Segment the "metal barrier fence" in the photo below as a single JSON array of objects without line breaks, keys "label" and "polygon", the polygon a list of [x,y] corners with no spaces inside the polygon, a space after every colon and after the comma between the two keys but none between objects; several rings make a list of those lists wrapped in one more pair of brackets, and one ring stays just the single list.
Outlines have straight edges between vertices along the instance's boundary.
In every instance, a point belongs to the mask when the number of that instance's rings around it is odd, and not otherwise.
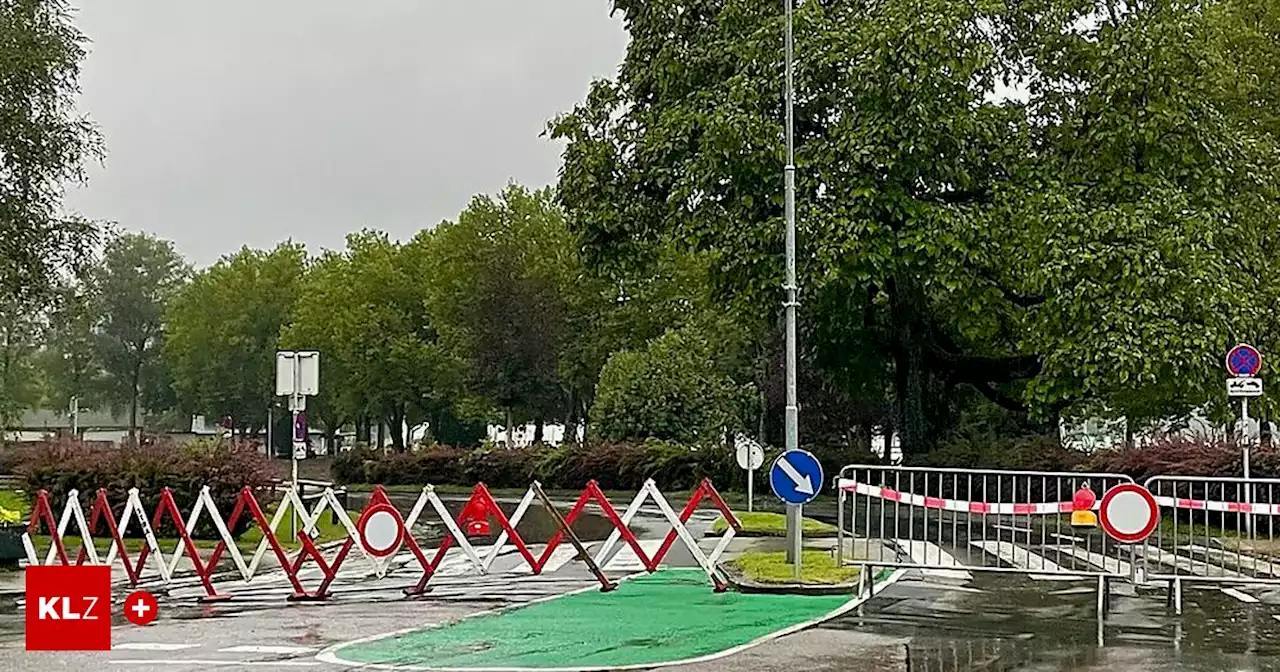
[{"label": "metal barrier fence", "polygon": [[1169,581],[1171,598],[1178,613],[1182,611],[1182,583],[1187,582],[1210,582],[1224,584],[1280,584],[1280,499],[1280,479],[1250,479],[1223,477],[1155,476],[1143,484],[1154,496],[1161,512],[1161,519],[1155,531],[1141,548],[1143,572],[1149,581]]},{"label": "metal barrier fence", "polygon": [[977,470],[873,465],[844,466],[838,478],[838,562],[844,563],[846,535],[853,535],[855,563],[874,566],[924,568],[941,577],[964,578],[972,571],[1024,573],[1035,579],[1129,576],[1133,566],[1122,559],[1119,547],[1094,527],[1087,530],[1072,527],[1071,514],[1078,509],[1095,511],[1105,490],[1133,480],[1121,474]]},{"label": "metal barrier fence", "polygon": [[[508,516],[483,484],[477,484],[457,515],[451,513],[431,485],[424,487],[407,516],[393,505],[382,487],[375,488],[361,514],[354,521],[341,497],[328,487],[309,510],[294,488],[287,489],[272,513],[248,487],[241,490],[228,514],[220,511],[207,486],[202,491],[185,519],[169,489],[162,489],[155,512],[148,516],[137,488],[130,490],[126,502],[110,502],[104,489],[91,499],[88,517],[76,490],[69,492],[57,522],[48,492],[38,491],[23,539],[28,565],[121,565],[129,586],[144,584],[166,590],[182,582],[203,590],[202,600],[220,600],[252,592],[271,563],[264,561],[270,552],[293,592],[291,599],[326,599],[346,560],[354,551],[368,562],[354,573],[354,579],[383,578],[396,568],[418,566],[418,579],[402,591],[408,596],[424,594],[450,548],[458,548],[463,562],[474,574],[488,574],[495,559],[506,549],[513,548],[528,566],[526,573],[541,574],[552,557],[581,559],[607,592],[617,586],[600,567],[621,542],[626,544],[645,571],[654,572],[678,539],[720,592],[728,585],[718,562],[741,525],[709,480],[702,481],[678,514],[652,480],[648,481],[621,515],[592,480],[566,515],[561,513],[536,481]],[[729,524],[711,553],[704,552],[685,525],[703,500],[710,502]],[[546,510],[556,529],[537,555],[515,529],[535,502]],[[614,528],[592,558],[571,525],[591,505]],[[645,504],[655,507],[672,528],[647,553],[629,526]],[[413,533],[416,524],[433,512],[446,530],[434,554],[422,548]],[[317,528],[327,510],[346,534],[331,542],[337,553],[327,554],[319,547]],[[248,561],[232,532],[244,517],[262,536]],[[296,536],[301,548],[289,549],[279,530],[284,520],[297,516],[303,523]],[[194,537],[198,525],[211,523],[217,534],[216,545],[202,553]],[[154,532],[163,524],[176,530],[178,541],[167,556]],[[491,546],[477,548],[468,537],[489,536],[489,520],[501,531]],[[125,541],[131,525],[142,534],[142,547],[132,558]],[[43,527],[50,538],[46,554],[37,553],[35,539]],[[79,537],[80,548],[69,548],[63,539],[70,533]],[[318,574],[313,588],[304,584],[304,566],[309,574]],[[108,538],[105,556],[100,553],[94,538]],[[192,568],[179,581],[183,561]],[[558,547],[566,541],[572,546],[567,555]],[[246,588],[244,592],[228,592],[238,584]],[[145,575],[149,560],[153,571]]]}]

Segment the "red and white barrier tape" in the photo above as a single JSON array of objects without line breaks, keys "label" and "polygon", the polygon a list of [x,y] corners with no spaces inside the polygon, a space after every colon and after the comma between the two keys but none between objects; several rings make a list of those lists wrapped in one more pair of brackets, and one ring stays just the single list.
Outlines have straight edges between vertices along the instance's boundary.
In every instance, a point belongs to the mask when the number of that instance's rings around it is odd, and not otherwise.
[{"label": "red and white barrier tape", "polygon": [[[851,479],[840,479],[839,488],[844,491],[914,506],[957,512],[996,515],[1037,515],[1069,513],[1075,510],[1072,501],[1037,503],[988,503],[932,497],[857,482]],[[1095,501],[1092,508],[1097,509],[1100,503]]]},{"label": "red and white barrier tape", "polygon": [[[60,519],[56,523],[47,491],[37,493],[23,542],[29,565],[123,564],[129,584],[137,586],[150,559],[162,585],[172,584],[185,555],[206,594],[206,600],[231,598],[215,586],[217,566],[226,554],[245,583],[259,575],[265,555],[270,549],[298,599],[324,599],[352,549],[369,561],[368,576],[386,577],[396,556],[406,549],[423,573],[405,594],[422,594],[450,548],[456,544],[475,573],[485,574],[509,542],[534,574],[540,574],[565,535],[562,529],[554,534],[538,558],[515,530],[535,499],[535,485],[529,489],[509,519],[483,484],[478,484],[456,519],[430,485],[425,487],[407,516],[402,518],[380,486],[371,493],[364,512],[377,508],[392,515],[401,534],[396,536],[395,545],[376,556],[371,553],[361,530],[331,489],[326,489],[310,512],[294,490],[286,491],[269,522],[252,491],[246,487],[239,493],[229,515],[223,518],[207,486],[200,491],[189,517],[183,519],[171,491],[163,489],[154,515],[148,520],[137,488],[130,490],[118,525],[104,490],[98,490],[88,519],[84,514],[77,491],[70,491]],[[615,528],[595,557],[597,565],[607,558],[619,540],[626,541],[648,572],[655,571],[678,537],[720,591],[727,586],[716,565],[740,525],[710,481],[702,481],[678,515],[652,481],[647,481],[623,515],[619,515],[594,481],[589,483],[563,520],[567,527],[593,502]],[[704,553],[685,525],[704,498],[709,500],[730,524],[713,552]],[[644,503],[651,500],[672,527],[653,556],[646,555],[629,525]],[[448,532],[430,558],[410,532],[428,505],[436,512]],[[336,553],[328,560],[315,544],[316,525],[327,511],[332,513],[347,533]],[[250,517],[263,536],[248,562],[231,533],[244,514]],[[492,518],[502,531],[494,544],[482,558],[463,531],[477,525],[484,529]],[[297,536],[301,547],[291,558],[278,538],[279,527],[293,512],[303,523]],[[204,516],[212,522],[219,542],[203,560],[191,535]],[[177,531],[180,543],[166,560],[153,531],[167,519]],[[132,523],[140,528],[145,542],[136,557],[131,557],[123,541]],[[308,591],[299,575],[309,558],[323,574],[319,585]],[[92,533],[105,523],[111,542],[105,559],[96,550]],[[82,544],[74,559],[67,553],[64,539],[73,520]],[[31,537],[47,528],[52,544],[42,562]],[[597,576],[607,590],[613,586],[600,572]]]},{"label": "red and white barrier tape", "polygon": [[1280,504],[1249,503],[1191,499],[1156,496],[1155,499],[1159,506],[1170,508],[1210,511],[1229,513],[1250,513],[1262,515],[1280,515]]}]

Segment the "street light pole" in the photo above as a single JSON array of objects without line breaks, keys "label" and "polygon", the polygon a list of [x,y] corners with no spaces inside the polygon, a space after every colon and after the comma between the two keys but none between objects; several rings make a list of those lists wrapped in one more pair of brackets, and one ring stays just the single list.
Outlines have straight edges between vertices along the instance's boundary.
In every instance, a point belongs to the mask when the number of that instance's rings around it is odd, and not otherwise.
[{"label": "street light pole", "polygon": [[[793,36],[793,0],[783,0],[785,9],[785,58],[786,162],[784,166],[786,234],[785,250],[786,258],[785,310],[786,368],[785,448],[789,451],[798,449],[798,415],[796,321],[797,303],[795,195]],[[800,569],[800,550],[801,517],[799,505],[789,505],[787,520],[787,554],[798,575]]]}]

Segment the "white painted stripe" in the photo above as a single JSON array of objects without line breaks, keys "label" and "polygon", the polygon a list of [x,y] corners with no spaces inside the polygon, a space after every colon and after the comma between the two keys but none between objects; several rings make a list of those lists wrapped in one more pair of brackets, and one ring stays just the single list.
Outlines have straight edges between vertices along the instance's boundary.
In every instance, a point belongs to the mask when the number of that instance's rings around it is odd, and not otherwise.
[{"label": "white painted stripe", "polygon": [[1238,578],[1245,578],[1240,574],[1219,566],[1197,561],[1151,546],[1145,546],[1138,551],[1146,557],[1162,564],[1176,568],[1182,572],[1205,577]]},{"label": "white painted stripe", "polygon": [[311,647],[283,646],[269,645],[241,645],[239,646],[219,649],[219,653],[239,653],[262,654],[297,655],[314,652],[318,649]]},{"label": "white painted stripe", "polygon": [[[629,544],[623,543],[611,559],[602,567],[602,571],[641,571],[646,569],[643,563]],[[639,545],[646,556],[652,557],[662,545],[663,540],[640,540]]]},{"label": "white painted stripe", "polygon": [[1122,560],[1073,546],[1058,546],[1062,553],[1074,556],[1108,572],[1125,576],[1132,576],[1132,565]]},{"label": "white painted stripe", "polygon": [[[543,575],[548,574],[559,570],[576,557],[578,551],[570,545],[561,545],[554,550],[541,571]],[[519,560],[518,564],[509,572],[513,574],[531,574],[533,570],[524,558],[518,556]],[[540,553],[533,553],[535,558],[540,557]]]},{"label": "white painted stripe", "polygon": [[932,569],[921,569],[922,574],[935,577],[968,581],[972,579],[972,575],[967,571],[963,571],[963,565],[953,556],[937,545],[927,541],[895,539],[894,543],[906,553],[914,563],[932,568],[937,567],[956,567],[960,570]]},{"label": "white painted stripe", "polygon": [[1244,603],[1258,603],[1259,599],[1253,596],[1233,588],[1222,588],[1221,591],[1224,594],[1234,598]]},{"label": "white painted stripe", "polygon": [[135,642],[124,642],[122,643],[113,644],[113,650],[120,650],[151,651],[175,651],[199,647],[199,644],[173,643]]},{"label": "white painted stripe", "polygon": [[1269,562],[1262,558],[1243,552],[1239,552],[1193,544],[1179,546],[1178,550],[1201,555],[1212,559],[1223,566],[1232,565],[1237,570],[1251,572],[1258,575],[1277,576],[1280,566],[1273,560]]},{"label": "white painted stripe", "polygon": [[200,659],[111,659],[107,663],[121,665],[131,665],[149,668],[165,666],[207,667],[234,666],[238,668],[255,667],[269,667],[273,668],[286,667],[315,667],[324,664],[316,660],[294,661],[289,660],[281,661],[255,661]]},{"label": "white painted stripe", "polygon": [[1273,618],[1277,620],[1278,621],[1280,621],[1280,615],[1273,615]]},{"label": "white painted stripe", "polygon": [[991,540],[985,541],[970,541],[972,545],[996,556],[1002,560],[1019,568],[1031,571],[1045,572],[1045,574],[1031,574],[1030,578],[1034,580],[1075,580],[1079,578],[1078,574],[1073,575],[1071,571],[1056,564],[1040,555],[1030,552],[1014,543]]}]

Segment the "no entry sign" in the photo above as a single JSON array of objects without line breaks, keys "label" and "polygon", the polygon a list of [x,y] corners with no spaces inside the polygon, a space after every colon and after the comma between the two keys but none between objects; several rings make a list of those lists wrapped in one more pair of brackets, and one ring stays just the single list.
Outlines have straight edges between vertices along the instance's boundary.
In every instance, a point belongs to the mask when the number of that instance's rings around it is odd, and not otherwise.
[{"label": "no entry sign", "polygon": [[360,535],[360,541],[365,551],[374,557],[381,558],[393,555],[399,548],[404,538],[405,530],[398,511],[390,504],[380,504],[367,508],[357,524]]},{"label": "no entry sign", "polygon": [[1156,500],[1146,488],[1136,484],[1127,483],[1115,486],[1106,492],[1100,505],[1099,516],[1100,527],[1114,540],[1124,543],[1139,543],[1145,541],[1155,530],[1159,522],[1159,509]]}]

